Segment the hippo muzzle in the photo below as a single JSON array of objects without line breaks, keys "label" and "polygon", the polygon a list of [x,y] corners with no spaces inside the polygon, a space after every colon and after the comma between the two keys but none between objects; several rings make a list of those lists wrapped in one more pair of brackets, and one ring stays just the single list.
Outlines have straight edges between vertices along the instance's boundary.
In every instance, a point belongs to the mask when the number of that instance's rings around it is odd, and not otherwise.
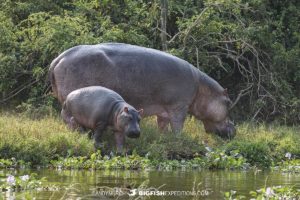
[{"label": "hippo muzzle", "polygon": [[230,140],[234,138],[236,134],[236,130],[233,122],[229,121],[225,126],[220,129],[217,128],[215,131],[215,135],[216,134],[222,138],[224,139],[228,139]]},{"label": "hippo muzzle", "polygon": [[126,136],[130,138],[138,138],[140,135],[140,128],[134,128],[136,129],[131,129],[126,132]]},{"label": "hippo muzzle", "polygon": [[236,130],[233,122],[232,122],[228,120],[220,123],[206,122],[204,124],[205,129],[207,133],[213,133],[224,139],[232,139],[234,138],[236,134]]}]

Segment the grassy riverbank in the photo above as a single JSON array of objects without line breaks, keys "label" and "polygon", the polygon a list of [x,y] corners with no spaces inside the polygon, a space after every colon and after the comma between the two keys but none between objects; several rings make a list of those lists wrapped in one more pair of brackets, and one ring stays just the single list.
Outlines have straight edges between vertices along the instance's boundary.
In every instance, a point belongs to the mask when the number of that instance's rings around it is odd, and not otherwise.
[{"label": "grassy riverbank", "polygon": [[[299,158],[300,154],[300,127],[288,127],[273,125],[262,125],[254,126],[248,123],[242,124],[237,127],[238,132],[236,137],[231,141],[224,141],[216,136],[205,133],[201,123],[193,118],[189,118],[186,122],[183,133],[179,136],[169,133],[161,134],[156,127],[154,118],[149,118],[142,121],[142,136],[138,139],[128,139],[126,143],[127,150],[140,158],[146,158],[154,162],[160,162],[170,160],[177,160],[182,161],[199,159],[203,161],[200,162],[209,162],[208,168],[230,168],[230,164],[237,165],[236,160],[240,157],[244,158],[243,162],[248,163],[252,166],[257,166],[261,168],[276,165],[276,163],[286,159],[285,157],[286,153],[290,153],[293,158]],[[22,160],[27,163],[29,162],[33,165],[48,165],[50,162],[72,157],[82,157],[89,158],[95,153],[93,145],[93,141],[88,139],[86,135],[70,132],[60,119],[55,116],[50,116],[37,120],[33,120],[23,115],[14,115],[2,113],[0,116],[0,159],[11,159]],[[111,131],[108,131],[105,137],[104,148],[101,153],[108,154],[114,150],[114,142]],[[181,165],[180,162],[174,161],[173,166]]]}]

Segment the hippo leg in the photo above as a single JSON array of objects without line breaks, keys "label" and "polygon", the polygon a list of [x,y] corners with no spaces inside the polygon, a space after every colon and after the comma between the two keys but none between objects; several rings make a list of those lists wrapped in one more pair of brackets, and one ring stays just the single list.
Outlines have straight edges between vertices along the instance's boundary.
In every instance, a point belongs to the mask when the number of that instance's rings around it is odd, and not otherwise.
[{"label": "hippo leg", "polygon": [[74,118],[67,110],[63,109],[62,108],[61,115],[61,116],[63,120],[68,126],[72,131],[73,131],[79,126],[77,122],[76,122]]},{"label": "hippo leg", "polygon": [[74,117],[68,112],[64,109],[62,109],[61,114],[61,116],[64,122],[67,124],[68,128],[72,130],[73,131],[77,130],[81,133],[87,132],[86,131],[86,129],[82,126],[79,125],[76,121]]},{"label": "hippo leg", "polygon": [[174,113],[174,111],[169,113],[170,117],[170,123],[172,131],[176,133],[177,134],[178,134],[182,131],[184,122],[187,114],[187,111],[183,110],[179,111],[175,111]]},{"label": "hippo leg", "polygon": [[69,122],[68,125],[70,129],[75,130],[79,130],[80,133],[83,133],[84,132],[83,127],[80,126],[76,121],[74,117],[71,117]]},{"label": "hippo leg", "polygon": [[168,130],[168,126],[170,122],[170,119],[167,117],[157,115],[157,123],[159,128],[162,132],[166,132]]},{"label": "hippo leg", "polygon": [[102,147],[101,142],[103,132],[106,128],[106,124],[104,123],[99,123],[94,131],[94,135],[95,145],[94,143],[95,149],[98,149]]},{"label": "hippo leg", "polygon": [[115,132],[115,138],[117,149],[117,153],[119,153],[119,154],[123,152],[123,148],[125,140],[125,138],[124,134],[119,132]]}]

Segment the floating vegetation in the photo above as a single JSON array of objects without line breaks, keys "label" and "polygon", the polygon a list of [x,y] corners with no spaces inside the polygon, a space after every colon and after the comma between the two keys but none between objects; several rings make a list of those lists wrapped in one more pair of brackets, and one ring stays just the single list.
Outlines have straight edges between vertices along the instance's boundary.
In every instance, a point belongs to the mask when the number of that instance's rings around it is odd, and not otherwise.
[{"label": "floating vegetation", "polygon": [[33,174],[28,175],[18,176],[11,175],[7,175],[6,179],[0,181],[0,188],[2,192],[11,192],[27,190],[40,189],[42,188],[42,183],[45,182],[46,182],[46,178],[38,179],[37,178],[37,174],[31,173]]},{"label": "floating vegetation", "polygon": [[0,159],[0,169],[11,168],[26,168],[30,167],[31,163],[27,162],[27,164],[25,161],[21,160],[16,160],[14,157],[10,159]]},{"label": "floating vegetation", "polygon": [[232,152],[228,156],[224,151],[208,152],[204,157],[196,157],[192,159],[188,160],[160,160],[150,159],[146,156],[147,157],[142,157],[136,154],[131,155],[127,156],[101,156],[101,152],[99,151],[88,157],[78,157],[60,158],[56,161],[51,161],[52,166],[58,169],[96,169],[100,170],[109,169],[128,169],[132,170],[143,169],[154,169],[165,170],[182,169],[180,170],[189,169],[248,169],[249,165],[243,157],[236,151]]},{"label": "floating vegetation", "polygon": [[[300,195],[300,190],[290,186],[273,186],[271,187],[266,187],[259,189],[255,191],[250,191],[249,194],[251,197],[251,199],[262,200],[266,199],[267,200],[272,200],[291,199],[299,199]],[[230,192],[225,192],[224,194],[224,198],[227,200],[233,200],[248,199],[250,198],[246,198],[244,195],[240,195],[235,191],[231,190]]]},{"label": "floating vegetation", "polygon": [[272,166],[272,170],[278,171],[278,170],[285,173],[300,173],[300,159],[290,159],[292,160],[288,160],[279,162],[277,166],[273,167]]}]

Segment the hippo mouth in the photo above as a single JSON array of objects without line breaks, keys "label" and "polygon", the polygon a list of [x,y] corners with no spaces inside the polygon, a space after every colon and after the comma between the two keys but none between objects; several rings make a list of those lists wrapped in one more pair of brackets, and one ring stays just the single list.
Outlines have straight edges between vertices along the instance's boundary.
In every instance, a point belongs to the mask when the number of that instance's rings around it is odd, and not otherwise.
[{"label": "hippo mouth", "polygon": [[236,134],[236,130],[233,123],[231,122],[229,122],[224,129],[220,130],[216,130],[216,132],[215,133],[223,139],[228,139],[230,140],[234,138]]},{"label": "hippo mouth", "polygon": [[127,135],[127,137],[132,138],[136,138],[140,137],[140,132],[136,131],[137,132],[133,131],[135,132],[129,132],[125,135]]},{"label": "hippo mouth", "polygon": [[210,123],[206,121],[204,121],[204,127],[206,132],[208,133],[212,133],[217,135],[223,139],[228,139],[230,140],[234,138],[236,134],[236,130],[233,122],[232,122],[228,120],[227,122],[217,123]]}]

